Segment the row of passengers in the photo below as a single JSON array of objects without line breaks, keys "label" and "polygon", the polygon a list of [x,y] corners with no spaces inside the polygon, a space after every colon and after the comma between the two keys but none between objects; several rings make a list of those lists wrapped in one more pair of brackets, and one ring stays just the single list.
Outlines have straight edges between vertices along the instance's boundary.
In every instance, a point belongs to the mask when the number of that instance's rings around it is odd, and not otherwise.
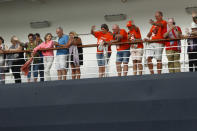
[{"label": "row of passengers", "polygon": [[[147,48],[148,48],[147,53],[148,66],[151,74],[154,74],[152,60],[154,56],[157,60],[157,68],[158,74],[161,74],[162,68],[162,55],[164,47],[165,46],[166,46],[166,50],[167,56],[169,62],[168,63],[169,72],[171,73],[175,73],[180,72],[180,65],[181,41],[172,41],[168,42],[162,42],[150,43]],[[124,42],[136,40],[141,40],[141,36],[140,29],[135,25],[133,21],[129,21],[127,24],[128,30],[129,28],[128,34],[124,29],[120,29],[118,25],[115,25],[112,27],[113,33],[109,32],[109,27],[105,24],[101,25],[101,31],[95,31],[95,26],[92,26],[91,32],[98,40],[97,44],[98,43],[99,45],[103,45],[104,43],[108,45],[108,58],[106,59],[109,59],[111,55],[111,43],[116,42]],[[182,32],[180,27],[175,25],[176,24],[173,18],[168,19],[167,23],[163,18],[163,13],[159,11],[155,13],[155,17],[157,21],[150,20],[150,24],[152,25],[151,29],[147,36],[148,37],[143,40],[151,40],[149,39],[156,40],[166,38],[170,38],[172,39],[177,38],[181,38],[182,36]],[[117,48],[117,52],[116,61],[118,76],[122,76],[122,71],[121,64],[123,63],[124,64],[123,71],[124,76],[126,76],[128,71],[128,65],[130,54],[130,46],[129,44],[125,44],[123,45],[118,45]],[[143,66],[142,65],[143,47],[143,43],[140,43],[136,45],[131,45],[131,54],[133,62],[133,70],[134,75],[137,75],[137,68],[138,70],[140,75],[142,75]],[[105,66],[106,62],[104,58],[103,49],[100,50],[98,45],[97,51],[97,55],[96,53],[99,69],[99,77],[103,77],[105,73]]]},{"label": "row of passengers", "polygon": [[[69,64],[69,59],[68,61],[69,56],[71,56],[70,63],[70,64],[72,68],[72,79],[80,79],[80,65],[83,65],[83,51],[81,47],[77,47],[77,45],[81,45],[82,43],[80,37],[74,32],[70,32],[69,36],[65,35],[64,36],[63,29],[59,27],[60,28],[57,28],[56,32],[59,38],[58,42],[52,41],[52,35],[49,33],[45,35],[45,40],[43,43],[41,39],[39,39],[40,43],[37,43],[37,37],[35,40],[33,34],[29,34],[28,36],[29,42],[25,43],[20,42],[16,36],[11,37],[11,41],[12,45],[8,48],[3,44],[6,47],[0,51],[3,53],[3,51],[22,51],[24,47],[28,50],[33,50],[33,54],[29,53],[26,53],[26,59],[30,59],[31,55],[35,57],[33,61],[33,72],[34,80],[36,83],[38,76],[38,71],[44,71],[44,73],[42,76],[40,74],[41,81],[44,81],[44,75],[45,73],[45,81],[47,81],[51,80],[50,74],[50,70],[53,62],[54,56],[53,51],[51,50],[41,51],[40,53],[39,49],[42,49],[53,48],[54,46],[59,47],[65,47],[68,49],[62,49],[57,51],[56,64],[55,64],[57,69],[58,77],[59,80],[66,79],[67,71]],[[24,57],[24,53],[17,53],[13,54],[9,54],[5,56],[7,57],[2,58],[2,63],[3,63],[0,69],[1,69],[2,73],[1,74],[3,83],[5,83],[5,77],[4,73],[5,67],[5,59],[7,59],[8,68],[9,67],[10,67],[12,71],[13,75],[15,79],[15,83],[21,83],[21,76],[20,71],[21,67],[25,62]],[[28,76],[28,80],[30,83],[31,73],[29,71]],[[43,65],[45,66],[41,69],[40,70],[40,65],[44,64]],[[0,43],[4,43],[3,37]],[[43,59],[43,62],[40,61],[40,59]],[[6,55],[2,55],[0,56],[4,56]],[[70,52],[71,55],[69,55]]]},{"label": "row of passengers", "polygon": [[[69,67],[69,63],[70,63],[72,70],[72,79],[80,79],[81,75],[80,74],[80,66],[83,65],[83,51],[81,47],[77,47],[77,45],[81,45],[82,43],[80,37],[75,33],[77,32],[70,32],[69,35],[70,36],[64,35],[63,31],[64,30],[60,27],[56,29],[56,32],[58,36],[59,37],[58,42],[52,41],[52,34],[49,33],[45,35],[45,42],[42,43],[38,46],[33,49],[33,53],[32,56],[36,57],[37,51],[41,49],[53,48],[54,46],[57,47],[64,47],[67,49],[61,49],[57,50],[56,57],[55,65],[56,67],[58,76],[58,80],[66,80],[67,75],[67,71]],[[42,53],[44,56],[44,63],[45,67],[44,68],[46,81],[50,81],[51,79],[50,70],[54,60],[54,57],[53,50],[45,50],[47,51],[42,51]]]},{"label": "row of passengers", "polygon": [[[160,21],[157,23],[158,22],[153,22],[151,19],[150,23],[155,26],[152,26],[155,28],[153,31],[153,35],[155,31],[155,29],[157,29],[160,30],[160,28],[156,28],[158,26],[163,25],[159,23],[162,22],[157,19],[160,17],[161,19],[162,15],[163,17],[162,12],[156,12],[156,17],[157,21]],[[171,36],[174,37],[176,37],[176,35],[174,36],[172,36],[173,32],[172,34],[173,30],[177,31],[176,34],[178,33],[178,37],[179,36],[181,31],[179,30],[177,26],[173,26],[175,25],[171,23],[174,23],[174,20],[173,22],[171,18],[171,22],[168,22],[172,24],[168,24],[170,28],[169,27],[170,31],[169,34],[167,36],[169,35],[170,38],[170,33],[171,32]],[[189,62],[190,68],[190,72],[192,69],[193,65],[197,65],[196,64],[195,60],[193,60]],[[173,68],[170,69],[173,69],[169,71],[172,72],[170,71],[174,72],[177,72],[176,69],[175,70],[173,66],[175,65],[174,63],[176,62],[169,62],[169,68],[171,64]],[[196,30],[196,28],[192,28],[192,32],[191,32],[187,34],[191,36],[195,34]],[[194,59],[195,57],[195,53],[190,53],[189,54],[189,59]],[[195,39],[190,39],[192,40],[188,40],[189,45],[190,43],[191,43],[195,45],[196,43],[194,42],[196,42]],[[178,53],[172,53],[168,55],[171,56],[172,59],[174,59],[176,54]],[[197,19],[196,18],[197,16],[194,16],[193,17],[195,23],[193,23],[194,27],[197,22]],[[189,46],[188,51],[191,52],[191,50],[194,50],[195,52],[196,48],[194,45],[194,48],[190,48],[190,46]],[[178,45],[178,42],[177,42],[173,43],[173,44],[177,43]],[[169,50],[171,50],[173,49],[170,49],[168,46]],[[175,51],[179,50],[177,49],[177,47]],[[170,25],[173,25],[171,28]],[[116,38],[118,35],[115,36],[115,37]],[[179,58],[181,57],[179,56],[178,56]],[[151,65],[150,63],[149,65]]]}]

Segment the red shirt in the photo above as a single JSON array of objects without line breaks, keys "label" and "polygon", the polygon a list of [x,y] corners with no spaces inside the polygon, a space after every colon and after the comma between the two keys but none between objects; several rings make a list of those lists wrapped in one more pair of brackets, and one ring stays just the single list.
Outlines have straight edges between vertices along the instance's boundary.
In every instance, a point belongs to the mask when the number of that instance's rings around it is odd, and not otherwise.
[{"label": "red shirt", "polygon": [[[141,39],[141,33],[139,28],[137,26],[137,29],[134,28],[128,32],[128,34],[133,35],[135,39]],[[143,48],[143,43],[138,43],[137,49],[138,48]],[[132,45],[131,44],[131,46],[132,46]]]},{"label": "red shirt", "polygon": [[[128,42],[128,36],[127,32],[123,29],[120,29],[120,30],[119,34],[123,36],[123,37],[120,42]],[[130,48],[130,44],[123,44],[121,45],[117,45],[117,51],[119,51],[126,50]],[[115,41],[115,38],[114,39]]]},{"label": "red shirt", "polygon": [[[169,42],[166,42],[165,47],[166,45],[166,50],[168,50],[181,51],[178,49],[179,48],[177,47],[181,45],[178,45],[178,42],[179,41],[173,41]],[[175,30],[174,28],[171,32],[170,31],[169,38],[174,39],[172,38],[177,38],[177,36],[175,32],[179,32],[178,31],[182,33],[182,31],[180,27],[178,26],[177,25]]]},{"label": "red shirt", "polygon": [[[152,33],[152,40],[163,39],[164,37],[163,36],[167,31],[167,22],[164,20],[155,22],[156,23],[160,23],[164,26],[162,27],[153,25],[151,29],[150,28],[150,33]],[[160,42],[158,43],[162,43],[164,42]]]},{"label": "red shirt", "polygon": [[[94,35],[97,39],[97,44],[99,44],[101,40],[103,40],[107,42],[111,41],[112,39],[113,41],[113,35],[109,32],[105,34],[101,31],[96,31],[98,32],[94,32]],[[97,46],[97,53],[103,53],[103,51],[99,51]],[[111,46],[108,47],[108,52],[111,52]]]}]

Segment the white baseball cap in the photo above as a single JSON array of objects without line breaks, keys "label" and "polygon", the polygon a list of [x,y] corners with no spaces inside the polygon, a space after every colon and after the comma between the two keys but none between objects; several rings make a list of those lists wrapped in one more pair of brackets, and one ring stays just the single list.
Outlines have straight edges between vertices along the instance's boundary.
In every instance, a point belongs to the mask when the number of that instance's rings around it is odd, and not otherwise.
[{"label": "white baseball cap", "polygon": [[191,26],[192,30],[193,28],[197,28],[197,24],[193,22],[192,21]]}]

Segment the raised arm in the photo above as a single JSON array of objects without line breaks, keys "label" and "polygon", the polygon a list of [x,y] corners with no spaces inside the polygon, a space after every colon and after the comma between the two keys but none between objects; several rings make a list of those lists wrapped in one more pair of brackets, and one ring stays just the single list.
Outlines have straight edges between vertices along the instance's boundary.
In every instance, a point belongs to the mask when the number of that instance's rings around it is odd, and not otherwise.
[{"label": "raised arm", "polygon": [[91,34],[95,36],[95,30],[96,26],[95,25],[91,27]]},{"label": "raised arm", "polygon": [[172,30],[173,28],[174,30],[175,26],[171,27],[163,36],[164,38],[168,38],[169,34]]},{"label": "raised arm", "polygon": [[151,18],[149,22],[151,25],[159,26],[160,27],[164,27],[164,24],[162,23],[158,23],[154,22]]},{"label": "raised arm", "polygon": [[72,45],[76,45],[77,46],[82,44],[81,38],[77,37],[79,38],[74,38],[73,43],[72,41]]}]

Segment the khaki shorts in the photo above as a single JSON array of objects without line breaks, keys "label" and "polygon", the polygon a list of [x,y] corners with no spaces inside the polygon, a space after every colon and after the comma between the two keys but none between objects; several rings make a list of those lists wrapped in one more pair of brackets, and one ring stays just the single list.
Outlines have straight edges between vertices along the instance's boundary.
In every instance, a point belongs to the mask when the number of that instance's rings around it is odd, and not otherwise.
[{"label": "khaki shorts", "polygon": [[136,48],[138,49],[131,48],[131,56],[132,60],[137,60],[141,61],[143,57],[143,49],[141,48]]}]

